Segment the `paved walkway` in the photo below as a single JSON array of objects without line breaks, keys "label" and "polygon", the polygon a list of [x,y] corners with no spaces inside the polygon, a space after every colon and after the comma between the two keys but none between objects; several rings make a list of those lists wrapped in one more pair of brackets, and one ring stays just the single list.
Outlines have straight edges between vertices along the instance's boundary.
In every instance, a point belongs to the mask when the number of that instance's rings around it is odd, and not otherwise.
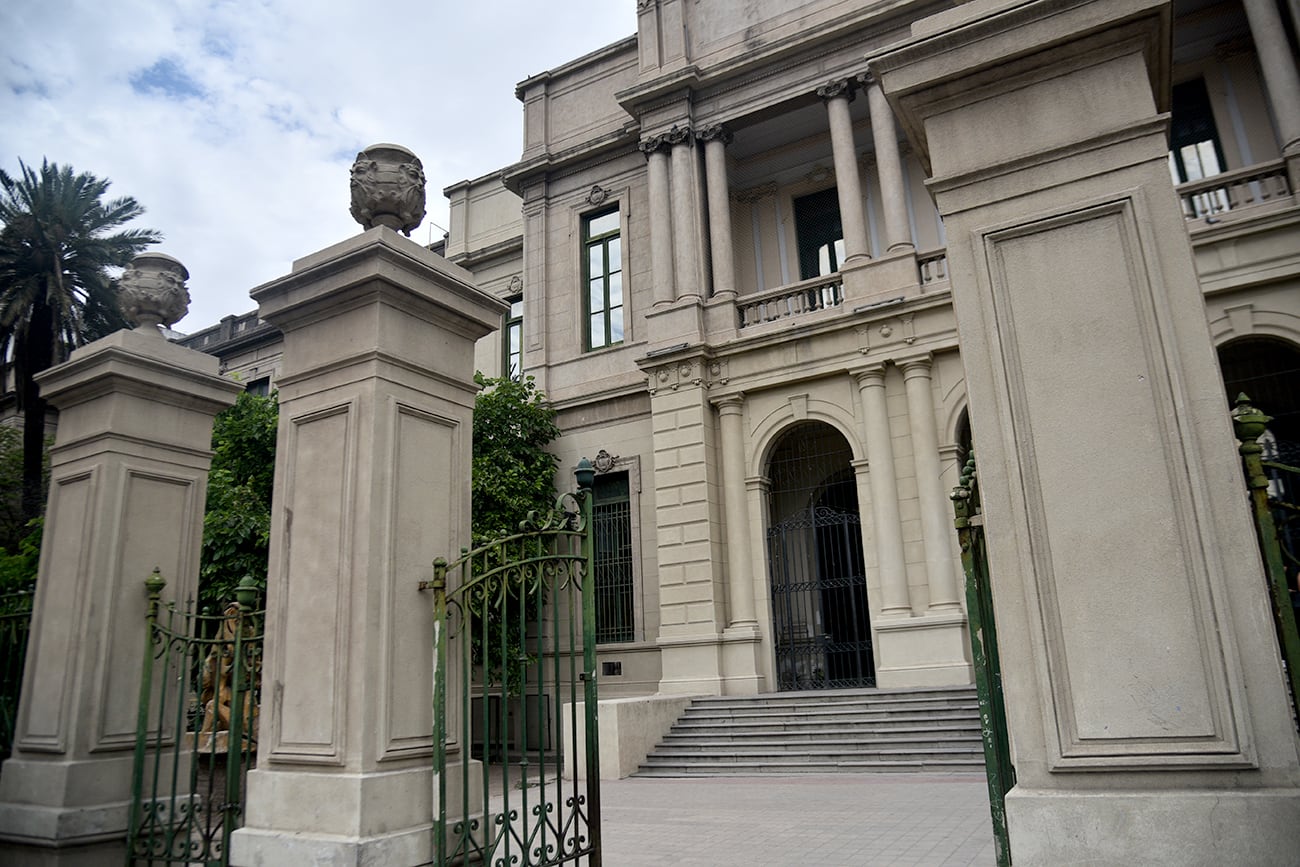
[{"label": "paved walkway", "polygon": [[982,775],[842,774],[835,775],[684,779],[630,778],[601,784],[605,867],[648,867],[666,865],[817,867],[901,866],[995,865],[985,779]]}]

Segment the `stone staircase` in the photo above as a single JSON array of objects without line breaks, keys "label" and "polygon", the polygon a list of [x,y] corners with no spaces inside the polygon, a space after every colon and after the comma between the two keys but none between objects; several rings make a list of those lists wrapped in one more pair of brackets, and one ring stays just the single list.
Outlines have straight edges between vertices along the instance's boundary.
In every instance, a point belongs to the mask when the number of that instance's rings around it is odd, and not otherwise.
[{"label": "stone staircase", "polygon": [[769,694],[745,697],[706,697],[695,699],[634,775],[640,777],[724,776],[845,772],[860,773],[887,772],[983,772],[984,764],[977,699],[974,686],[937,688],[833,690]]}]

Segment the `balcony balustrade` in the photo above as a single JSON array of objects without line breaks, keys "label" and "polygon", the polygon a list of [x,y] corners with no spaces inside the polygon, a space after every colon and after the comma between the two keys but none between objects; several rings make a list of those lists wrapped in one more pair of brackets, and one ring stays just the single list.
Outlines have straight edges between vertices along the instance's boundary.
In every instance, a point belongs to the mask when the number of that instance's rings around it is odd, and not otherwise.
[{"label": "balcony balustrade", "polygon": [[1216,222],[1221,214],[1288,198],[1292,192],[1289,185],[1284,162],[1280,159],[1218,174],[1207,178],[1178,185],[1176,189],[1182,203],[1184,214],[1189,221],[1203,219],[1211,223]]}]

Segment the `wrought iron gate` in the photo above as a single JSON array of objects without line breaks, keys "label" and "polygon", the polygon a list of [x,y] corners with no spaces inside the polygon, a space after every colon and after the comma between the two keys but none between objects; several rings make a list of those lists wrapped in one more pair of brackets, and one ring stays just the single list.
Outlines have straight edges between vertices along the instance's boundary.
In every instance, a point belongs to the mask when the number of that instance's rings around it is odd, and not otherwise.
[{"label": "wrought iron gate", "polygon": [[24,666],[32,613],[34,590],[29,589],[0,596],[0,764],[10,755],[16,727],[16,719],[24,672]]},{"label": "wrought iron gate", "polygon": [[981,723],[991,815],[994,833],[996,862],[1001,867],[1009,867],[1011,862],[1005,808],[1005,796],[1015,784],[1016,778],[1011,759],[1002,689],[997,637],[984,536],[978,480],[973,454],[966,462],[958,484],[952,494],[963,568],[965,573],[968,620]]},{"label": "wrought iron gate", "polygon": [[858,513],[819,504],[773,525],[767,533],[778,690],[867,687],[876,684]]},{"label": "wrought iron gate", "polygon": [[434,738],[437,803],[434,845],[437,865],[474,864],[540,866],[579,862],[596,867],[601,863],[595,648],[596,620],[591,522],[593,470],[585,458],[578,471],[579,492],[560,496],[549,515],[531,514],[518,533],[464,553],[455,562],[434,561],[434,580],[420,585],[434,594]]},{"label": "wrought iron gate", "polygon": [[160,600],[165,581],[156,570],[146,583],[149,600],[146,649],[141,684],[128,841],[128,862],[135,865],[177,864],[222,867],[227,864],[230,834],[242,824],[245,775],[256,751],[264,612],[257,609],[258,592],[247,578],[236,594],[238,599],[219,614],[196,614]]}]

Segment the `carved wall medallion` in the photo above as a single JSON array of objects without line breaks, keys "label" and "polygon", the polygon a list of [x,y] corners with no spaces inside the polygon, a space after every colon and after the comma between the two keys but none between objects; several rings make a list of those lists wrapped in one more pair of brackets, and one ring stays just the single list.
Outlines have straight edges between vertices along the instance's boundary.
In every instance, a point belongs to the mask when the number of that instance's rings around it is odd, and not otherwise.
[{"label": "carved wall medallion", "polygon": [[613,469],[616,463],[619,459],[619,455],[612,455],[606,450],[601,448],[593,461],[593,466],[598,474],[606,473]]},{"label": "carved wall medallion", "polygon": [[597,206],[605,202],[608,197],[608,191],[598,185],[593,185],[586,198],[590,205]]},{"label": "carved wall medallion", "polygon": [[523,282],[520,275],[515,275],[511,277],[507,286],[507,293],[512,296],[520,294],[522,292]]},{"label": "carved wall medallion", "polygon": [[420,159],[408,149],[395,144],[375,144],[359,153],[351,169],[351,214],[366,230],[382,225],[409,235],[425,218],[425,177]]}]

